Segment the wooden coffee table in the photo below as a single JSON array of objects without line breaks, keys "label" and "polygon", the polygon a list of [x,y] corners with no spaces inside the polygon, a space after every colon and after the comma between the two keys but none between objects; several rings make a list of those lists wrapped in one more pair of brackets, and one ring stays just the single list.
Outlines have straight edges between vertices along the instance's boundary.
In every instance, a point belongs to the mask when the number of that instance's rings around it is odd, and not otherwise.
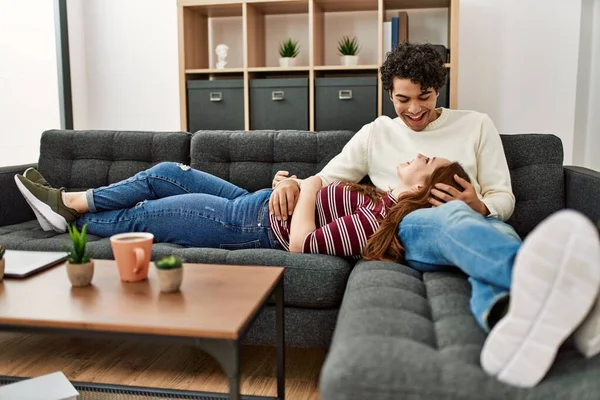
[{"label": "wooden coffee table", "polygon": [[135,283],[125,283],[120,281],[115,262],[110,260],[95,260],[95,272],[91,287],[72,288],[63,264],[22,280],[5,279],[0,285],[0,330],[7,331],[57,333],[94,336],[140,338],[171,341],[198,346],[216,359],[229,377],[230,399],[240,399],[240,382],[239,349],[240,343],[254,319],[271,295],[275,296],[276,308],[277,398],[284,399],[284,355],[283,268],[279,267],[185,264],[183,284],[179,293],[164,294],[160,292],[153,264],[151,266],[148,280]]}]

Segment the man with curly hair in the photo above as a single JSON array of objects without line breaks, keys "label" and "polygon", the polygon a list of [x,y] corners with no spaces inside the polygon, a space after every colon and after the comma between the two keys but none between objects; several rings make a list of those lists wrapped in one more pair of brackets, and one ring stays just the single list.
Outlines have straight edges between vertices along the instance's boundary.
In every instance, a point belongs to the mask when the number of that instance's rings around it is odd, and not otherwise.
[{"label": "man with curly hair", "polygon": [[[523,242],[511,226],[505,223],[513,212],[515,203],[508,166],[499,133],[488,115],[479,112],[436,108],[439,91],[446,81],[447,71],[439,54],[431,44],[407,44],[399,46],[388,55],[381,68],[382,84],[394,106],[398,118],[383,116],[364,126],[318,174],[325,185],[335,180],[358,182],[368,175],[377,189],[388,190],[395,184],[396,168],[411,169],[411,164],[432,163],[436,156],[460,162],[471,179],[471,183],[456,176],[462,191],[440,183],[430,193],[431,208],[420,209],[406,216],[399,224],[398,236],[405,249],[405,264],[422,272],[443,270],[449,265],[455,265],[468,275],[472,287],[471,308],[480,326],[489,333],[481,355],[481,365],[486,372],[507,383],[528,387],[536,385],[550,368],[560,345],[575,332],[574,344],[588,358],[600,352],[600,304],[590,312],[599,291],[600,279],[600,248],[593,224],[582,215],[571,211],[560,212],[540,224]],[[292,214],[302,182],[280,171],[274,179],[270,208],[279,218],[286,219]]]}]

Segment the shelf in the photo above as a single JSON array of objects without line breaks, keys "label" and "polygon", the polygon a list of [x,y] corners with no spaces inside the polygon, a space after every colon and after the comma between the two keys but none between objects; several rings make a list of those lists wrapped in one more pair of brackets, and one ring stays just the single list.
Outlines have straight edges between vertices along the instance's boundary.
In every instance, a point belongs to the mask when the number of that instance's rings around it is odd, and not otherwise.
[{"label": "shelf", "polygon": [[218,17],[242,17],[242,7],[238,4],[220,4],[222,5],[198,6],[191,6],[185,8],[195,12],[205,17],[211,18]]},{"label": "shelf", "polygon": [[378,0],[315,0],[315,7],[319,8],[323,12],[332,12],[355,11],[374,11],[378,10]]},{"label": "shelf", "polygon": [[414,9],[437,8],[449,8],[451,0],[384,0],[384,9]]},{"label": "shelf", "polygon": [[205,69],[186,69],[185,72],[187,74],[218,74],[239,73],[243,73],[245,69],[241,68],[234,68],[216,69],[212,69],[209,68]]},{"label": "shelf", "polygon": [[[383,35],[391,29],[387,23],[404,10],[409,16],[410,40],[416,43],[435,43],[445,45],[453,57],[444,64],[449,76],[450,109],[457,106],[459,0],[176,0],[178,8],[180,107],[182,129],[186,130],[188,107],[186,85],[189,80],[234,80],[243,81],[244,128],[250,130],[252,106],[249,82],[254,80],[308,78],[309,129],[314,130],[316,125],[315,100],[315,81],[322,78],[377,79],[377,111],[380,116],[385,99],[381,82],[378,78],[380,67],[387,53],[384,49],[390,46],[390,38]],[[342,36],[357,37],[360,47],[359,66],[342,66],[337,47]],[[288,38],[298,41],[300,47],[295,67],[279,67],[279,45]],[[226,69],[216,69],[215,47],[222,42],[229,47]]]},{"label": "shelf", "polygon": [[332,65],[327,65],[325,66],[315,66],[314,69],[316,71],[350,71],[357,70],[355,71],[370,70],[374,70],[376,71],[380,68],[376,65],[360,65],[354,66]]},{"label": "shelf", "polygon": [[295,67],[254,67],[248,68],[249,73],[250,72],[285,72],[302,71],[306,71],[306,72],[310,71],[310,67],[306,66],[297,66]]},{"label": "shelf", "polygon": [[278,68],[279,55],[278,50],[281,43],[289,38],[298,41],[300,52],[297,59],[300,65],[309,65],[309,34],[308,1],[294,1],[248,2],[245,7],[246,19],[246,32],[248,55],[247,64],[248,68]]},{"label": "shelf", "polygon": [[308,1],[289,0],[291,1],[256,2],[248,2],[248,6],[253,8],[257,11],[264,15],[275,15],[298,14],[307,14],[309,10]]}]

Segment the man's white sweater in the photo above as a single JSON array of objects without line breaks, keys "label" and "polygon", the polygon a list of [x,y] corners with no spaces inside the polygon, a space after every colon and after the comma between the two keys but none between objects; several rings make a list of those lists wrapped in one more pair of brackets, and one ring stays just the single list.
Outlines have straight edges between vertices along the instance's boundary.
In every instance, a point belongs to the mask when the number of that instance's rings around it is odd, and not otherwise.
[{"label": "man's white sweater", "polygon": [[485,114],[472,111],[442,109],[441,115],[421,132],[412,131],[400,118],[391,119],[387,116],[383,116],[366,125],[346,144],[341,153],[331,160],[318,175],[328,184],[335,180],[358,182],[367,174],[375,186],[385,191],[395,187],[398,181],[396,170],[397,163],[413,160],[418,152],[430,157],[440,157],[459,162],[470,176],[475,189],[493,216],[505,222],[514,211],[515,199],[512,192],[510,176],[505,155],[499,134],[490,118]]}]

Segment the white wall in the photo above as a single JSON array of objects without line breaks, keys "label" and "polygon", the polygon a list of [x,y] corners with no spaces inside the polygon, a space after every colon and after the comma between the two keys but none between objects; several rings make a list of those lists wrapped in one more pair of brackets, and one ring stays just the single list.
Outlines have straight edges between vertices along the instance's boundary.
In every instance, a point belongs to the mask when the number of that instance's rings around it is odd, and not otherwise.
[{"label": "white wall", "polygon": [[[590,165],[600,144],[600,115],[590,111],[600,109],[600,49],[600,27],[599,6],[595,6],[592,22],[594,40],[588,40],[590,47],[586,129],[584,134],[576,134],[581,111],[575,106],[586,99],[579,87],[586,82],[577,77],[584,64],[579,64],[580,46],[585,47],[585,38],[580,40],[586,25],[582,15],[582,3],[599,0],[460,0],[459,74],[459,107],[489,113],[501,133],[546,132],[557,134],[563,141],[565,152],[565,163],[583,163]],[[72,23],[70,28],[75,124],[75,128],[174,130],[179,128],[178,76],[176,0],[69,0],[69,10],[80,15],[78,23]],[[447,40],[446,27],[437,23],[425,26],[421,22],[446,19],[440,10],[412,11],[409,19],[411,40],[441,42]],[[291,17],[289,26],[278,16],[268,16],[267,49],[276,46],[283,37],[296,36],[303,42],[307,26],[300,15]],[[334,38],[343,34],[359,35],[363,43],[369,43],[374,29],[358,29],[352,21],[338,21],[343,15],[327,15],[328,35]],[[211,47],[222,41],[230,42],[229,66],[241,66],[241,40],[227,36],[227,20],[216,24],[211,39]],[[267,65],[276,65],[276,56],[267,51]],[[336,56],[328,55],[327,62],[336,63]],[[367,51],[363,55],[370,63],[372,55]],[[231,23],[242,29],[233,18]]]},{"label": "white wall", "polygon": [[0,166],[5,166],[37,162],[39,155],[39,142],[41,134],[45,129],[60,128],[59,99],[54,22],[54,2],[46,0],[19,1],[11,0],[0,0]]},{"label": "white wall", "polygon": [[[77,44],[71,51],[72,62],[79,71],[74,78],[74,102],[84,102],[74,117],[75,129],[154,130],[179,130],[179,106],[177,20],[176,0],[71,0],[68,5],[82,16],[83,23],[72,26],[68,36]],[[79,34],[84,42],[75,39]],[[77,7],[72,4],[77,1],[81,2]]]},{"label": "white wall", "polygon": [[562,139],[565,152],[565,164],[571,163],[573,158],[574,131],[581,7],[581,0],[460,0],[459,62],[459,108],[474,109],[488,113],[501,133],[527,133],[531,132],[554,133]]},{"label": "white wall", "polygon": [[596,0],[590,0],[594,2],[593,17],[593,22],[591,50],[588,109],[587,129],[585,133],[585,152],[583,164],[588,167],[600,171],[600,1]]}]

